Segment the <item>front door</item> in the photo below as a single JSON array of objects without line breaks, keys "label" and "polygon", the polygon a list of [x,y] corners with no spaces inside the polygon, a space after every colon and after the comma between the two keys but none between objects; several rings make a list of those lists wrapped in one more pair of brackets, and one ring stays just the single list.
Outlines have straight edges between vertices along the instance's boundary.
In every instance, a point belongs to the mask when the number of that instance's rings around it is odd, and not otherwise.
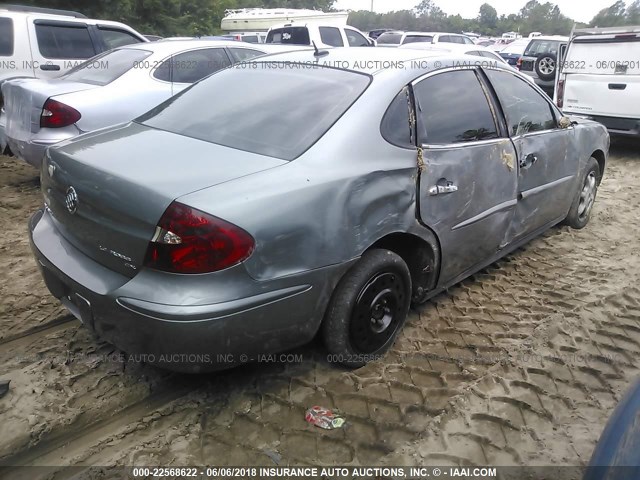
[{"label": "front door", "polygon": [[494,103],[479,72],[474,69],[454,69],[428,75],[413,85],[419,131],[419,140],[422,145],[424,163],[419,182],[419,208],[421,221],[436,232],[440,242],[442,251],[440,284],[446,284],[494,256],[497,252],[510,224],[517,199],[517,184],[516,153],[511,141],[501,133]]},{"label": "front door", "polygon": [[576,153],[569,148],[574,131],[572,127],[568,128],[560,128],[558,120],[559,116],[553,108],[549,98],[526,81],[509,72],[497,70],[485,70],[494,87],[505,115],[509,131],[517,151],[518,189],[518,201],[511,227],[503,242],[503,246],[561,219],[567,212],[570,200],[573,196],[572,181],[578,169]]}]

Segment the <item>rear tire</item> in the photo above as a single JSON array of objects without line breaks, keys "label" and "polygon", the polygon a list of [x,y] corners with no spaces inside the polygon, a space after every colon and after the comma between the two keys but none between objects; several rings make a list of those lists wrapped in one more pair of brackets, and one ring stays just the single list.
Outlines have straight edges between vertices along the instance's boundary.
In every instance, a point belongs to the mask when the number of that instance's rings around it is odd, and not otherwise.
[{"label": "rear tire", "polygon": [[564,221],[564,223],[575,229],[582,229],[587,225],[590,219],[592,208],[596,198],[599,180],[601,174],[599,165],[596,159],[591,157],[587,163],[586,172],[580,182],[573,202],[568,215]]},{"label": "rear tire", "polygon": [[322,333],[325,344],[330,353],[329,360],[352,368],[359,368],[383,355],[392,345],[408,314],[411,300],[411,279],[409,269],[401,257],[389,250],[376,249],[365,252],[362,257],[343,277],[336,288],[330,301],[322,327]]}]

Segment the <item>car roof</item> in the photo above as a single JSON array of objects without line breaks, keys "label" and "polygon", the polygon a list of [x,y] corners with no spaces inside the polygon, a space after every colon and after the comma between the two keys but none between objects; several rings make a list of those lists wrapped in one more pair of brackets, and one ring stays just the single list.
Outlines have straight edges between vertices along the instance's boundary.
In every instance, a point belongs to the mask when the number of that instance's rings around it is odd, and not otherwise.
[{"label": "car roof", "polygon": [[249,48],[266,52],[270,49],[263,48],[264,45],[237,41],[233,40],[210,40],[188,39],[179,39],[181,40],[164,41],[164,40],[146,43],[132,44],[119,47],[116,49],[139,49],[149,51],[160,54],[171,54],[171,53],[184,50],[211,47]]},{"label": "car roof", "polygon": [[402,45],[398,48],[403,49],[410,49],[433,50],[439,49],[444,52],[449,51],[447,52],[470,51],[484,51],[492,53],[496,52],[488,47],[476,44],[465,44],[441,42],[433,44],[431,43],[418,42],[416,43],[410,43]]},{"label": "car roof", "polygon": [[100,25],[124,27],[126,29],[134,31],[131,27],[123,23],[114,21],[107,20],[73,16],[69,15],[48,13],[42,13],[39,11],[25,11],[19,10],[19,11],[3,8],[0,5],[0,11],[3,16],[7,16],[13,18],[36,17],[39,19],[48,20],[63,20],[66,22],[74,22],[93,25],[99,23]]},{"label": "car roof", "polygon": [[[375,76],[385,75],[391,72],[397,72],[399,82],[406,84],[422,74],[459,63],[470,62],[470,57],[464,55],[436,49],[428,50],[337,47],[324,50],[326,54],[316,59],[313,49],[270,55],[250,60],[249,63],[270,62],[286,62],[308,64],[316,63],[321,66],[328,66],[367,74]],[[497,68],[509,70],[507,63],[499,64]],[[428,65],[424,66],[422,61],[426,61]],[[417,61],[414,65],[411,61]]]},{"label": "car roof", "polygon": [[551,41],[563,41],[567,42],[569,41],[569,37],[557,35],[553,35],[555,36],[539,36],[526,39],[531,42],[536,40]]}]

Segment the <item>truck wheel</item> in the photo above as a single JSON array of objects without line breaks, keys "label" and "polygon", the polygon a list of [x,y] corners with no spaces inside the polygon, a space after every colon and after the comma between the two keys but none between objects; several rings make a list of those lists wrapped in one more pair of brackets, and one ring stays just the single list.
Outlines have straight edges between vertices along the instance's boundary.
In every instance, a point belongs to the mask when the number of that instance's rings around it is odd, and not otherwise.
[{"label": "truck wheel", "polygon": [[585,175],[581,181],[568,215],[565,220],[564,223],[575,229],[582,229],[588,224],[593,205],[596,198],[600,173],[599,165],[596,159],[591,157],[588,162]]},{"label": "truck wheel", "polygon": [[555,74],[557,66],[557,58],[555,54],[551,53],[547,53],[538,57],[534,64],[535,71],[538,76],[542,80],[547,81],[555,79]]},{"label": "truck wheel", "polygon": [[389,250],[376,249],[365,252],[362,257],[343,277],[336,288],[329,304],[322,328],[323,339],[330,354],[329,361],[353,368],[361,367],[370,361],[376,359],[389,349],[407,317],[411,299],[411,279],[409,269],[401,257]]}]

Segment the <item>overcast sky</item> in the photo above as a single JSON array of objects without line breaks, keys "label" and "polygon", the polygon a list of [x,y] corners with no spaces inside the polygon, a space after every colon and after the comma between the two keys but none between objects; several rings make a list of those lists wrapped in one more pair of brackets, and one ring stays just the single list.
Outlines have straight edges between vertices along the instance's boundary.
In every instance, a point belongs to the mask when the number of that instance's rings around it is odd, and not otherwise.
[{"label": "overcast sky", "polygon": [[[480,6],[484,3],[488,3],[496,9],[499,15],[504,14],[516,13],[526,4],[528,0],[435,0],[435,4],[448,14],[459,14],[465,18],[473,18],[477,16]],[[598,11],[613,4],[617,0],[549,0],[559,6],[563,14],[578,21],[587,22],[591,20]],[[421,2],[419,0],[374,0],[374,10],[380,13],[397,10],[411,9]],[[364,10],[371,10],[371,0],[337,0],[334,6],[341,9]],[[548,0],[538,0],[543,4]]]}]

